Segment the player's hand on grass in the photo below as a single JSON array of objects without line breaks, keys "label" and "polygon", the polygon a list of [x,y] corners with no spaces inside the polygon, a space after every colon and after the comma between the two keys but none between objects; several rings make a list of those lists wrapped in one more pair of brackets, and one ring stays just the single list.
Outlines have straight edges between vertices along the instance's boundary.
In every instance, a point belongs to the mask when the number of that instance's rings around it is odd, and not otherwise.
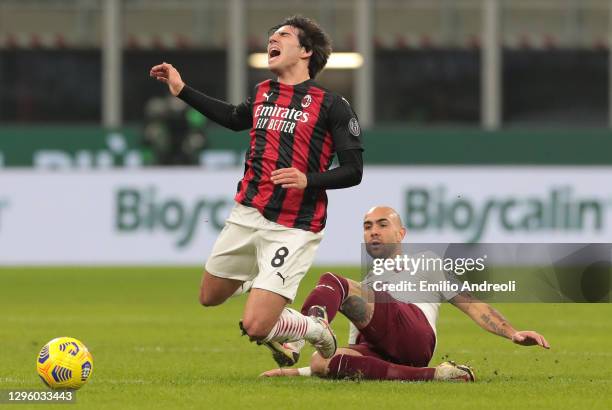
[{"label": "player's hand on grass", "polygon": [[543,336],[538,333],[534,331],[518,331],[512,335],[512,341],[517,344],[521,345],[526,346],[538,345],[544,348],[549,349],[550,345]]},{"label": "player's hand on grass", "polygon": [[173,96],[177,96],[183,88],[185,84],[182,79],[178,71],[170,64],[165,62],[151,68],[149,76],[168,85],[169,90]]},{"label": "player's hand on grass", "polygon": [[294,376],[299,376],[299,373],[297,368],[275,368],[277,369],[272,369],[265,372],[264,372],[258,376],[262,377],[273,377]]},{"label": "player's hand on grass", "polygon": [[307,178],[305,174],[295,168],[283,168],[275,170],[271,173],[271,178],[272,182],[276,185],[281,184],[282,188],[288,188],[305,189],[307,185]]}]

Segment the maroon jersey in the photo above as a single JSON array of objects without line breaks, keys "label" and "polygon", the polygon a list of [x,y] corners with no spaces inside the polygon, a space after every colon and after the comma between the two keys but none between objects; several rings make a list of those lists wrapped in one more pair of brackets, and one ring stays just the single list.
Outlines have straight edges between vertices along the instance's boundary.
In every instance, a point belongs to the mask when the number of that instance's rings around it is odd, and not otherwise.
[{"label": "maroon jersey", "polygon": [[236,107],[235,113],[244,120],[251,119],[250,145],[246,155],[244,176],[239,183],[235,200],[243,205],[256,208],[266,219],[288,227],[318,232],[325,228],[326,219],[327,197],[324,189],[315,188],[297,189],[287,189],[272,183],[270,174],[276,169],[293,167],[304,173],[318,173],[328,170],[332,162],[335,152],[353,149],[361,149],[360,128],[355,115],[349,104],[344,98],[321,87],[311,80],[295,85],[285,85],[270,79],[257,85],[251,98]]}]

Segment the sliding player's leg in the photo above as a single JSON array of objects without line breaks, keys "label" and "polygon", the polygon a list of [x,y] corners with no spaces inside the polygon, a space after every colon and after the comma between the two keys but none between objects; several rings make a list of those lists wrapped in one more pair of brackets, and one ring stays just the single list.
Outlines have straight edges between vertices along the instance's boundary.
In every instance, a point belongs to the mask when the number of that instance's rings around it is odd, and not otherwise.
[{"label": "sliding player's leg", "polygon": [[340,348],[334,357],[326,360],[316,353],[311,358],[310,368],[313,375],[335,379],[393,380],[410,381],[427,381],[436,380],[469,382],[476,380],[472,371],[468,366],[457,365],[453,362],[446,362],[436,367],[416,367],[398,364],[385,360],[377,353],[373,351],[366,344],[352,345],[347,348]]},{"label": "sliding player's leg", "polygon": [[301,311],[311,315],[324,316],[326,312],[331,321],[338,310],[344,314],[360,332],[360,339],[375,347],[377,351],[384,352],[385,356],[393,363],[419,367],[427,366],[432,355],[435,345],[435,335],[425,316],[416,305],[402,303],[397,301],[384,292],[375,292],[359,283],[332,273],[327,273],[321,276],[318,284],[307,298]]},{"label": "sliding player's leg", "polygon": [[330,272],[326,272],[320,277],[316,286],[308,295],[303,304],[301,310],[302,314],[311,316],[324,317],[329,323],[333,320],[340,307],[349,294],[349,284],[348,279]]},{"label": "sliding player's leg", "polygon": [[282,344],[304,339],[309,342],[325,357],[331,357],[336,349],[336,339],[327,323],[321,319],[304,316],[299,312],[284,306],[295,298],[300,281],[309,269],[321,239],[322,235],[307,231],[276,226],[274,230],[259,230],[258,255],[258,274],[253,282],[245,309],[241,326],[243,330],[250,338],[264,344],[274,352],[279,352],[286,357],[279,359],[275,353],[275,360],[281,365],[289,365],[296,361],[293,355],[284,355]]},{"label": "sliding player's leg", "polygon": [[[311,358],[309,367],[299,369],[295,368],[278,368],[269,370],[260,374],[260,376],[267,377],[277,377],[282,376],[286,377],[291,376],[311,376],[326,377],[328,373],[327,366],[331,359],[326,359],[316,352]],[[359,351],[344,347],[346,348],[338,348],[334,357],[338,355],[349,355],[362,356]]]},{"label": "sliding player's leg", "polygon": [[313,373],[321,377],[326,377],[336,379],[345,379],[343,378],[374,380],[395,380],[418,381],[433,380],[435,373],[435,368],[420,368],[395,364],[377,357],[377,355],[364,355],[356,350],[350,349],[339,349],[339,351],[332,359],[324,359],[315,354],[311,362],[311,369]]},{"label": "sliding player's leg", "polygon": [[329,360],[325,369],[327,372],[326,377],[337,379],[343,379],[348,378],[355,379],[378,380],[424,381],[438,380],[443,381],[456,381],[465,382],[476,381],[472,371],[469,367],[456,364],[452,362],[446,362],[437,367],[415,367],[397,364],[374,357],[370,356],[360,356],[343,354],[339,354]]},{"label": "sliding player's leg", "polygon": [[310,367],[312,375],[320,377],[327,377],[334,378],[334,375],[330,373],[329,365],[332,360],[337,357],[342,356],[348,356],[361,357],[364,355],[359,351],[350,347],[338,348],[336,353],[333,357],[328,359],[324,358],[316,352],[311,356]]},{"label": "sliding player's leg", "polygon": [[[328,364],[329,374],[340,378],[358,376],[365,378],[388,380],[408,380],[417,381],[422,380],[475,381],[474,374],[468,366],[458,365],[453,362],[445,362],[436,367],[427,367],[434,351],[436,340],[436,336],[422,311],[416,305],[398,302],[384,292],[375,292],[376,303],[371,315],[367,319],[367,324],[355,323],[359,330],[359,344],[348,346],[362,354],[361,358],[335,356]],[[365,305],[361,302],[361,311],[366,311]]]},{"label": "sliding player's leg", "polygon": [[268,370],[260,375],[265,377],[314,376],[335,379],[398,380],[403,381],[445,381],[474,382],[475,378],[473,371],[468,366],[458,365],[453,362],[446,362],[434,368],[430,367],[421,368],[396,364],[382,359],[378,354],[372,351],[364,344],[351,345],[347,348],[339,348],[332,359],[324,359],[317,352],[312,356],[309,368],[298,369],[294,368],[285,369],[281,368]]},{"label": "sliding player's leg", "polygon": [[436,336],[425,315],[417,305],[399,302],[384,292],[375,292],[376,301],[372,316],[366,326],[358,326],[359,332],[358,341],[366,343],[378,352],[384,355],[384,359],[396,364],[418,367],[427,366],[432,357],[436,342]]},{"label": "sliding player's leg", "polygon": [[368,325],[374,313],[375,305],[373,292],[355,281],[333,273],[327,272],[321,276],[316,286],[307,297],[302,307],[301,312],[306,315],[312,316],[325,317],[330,323],[334,318],[339,310],[342,313],[359,329]]}]

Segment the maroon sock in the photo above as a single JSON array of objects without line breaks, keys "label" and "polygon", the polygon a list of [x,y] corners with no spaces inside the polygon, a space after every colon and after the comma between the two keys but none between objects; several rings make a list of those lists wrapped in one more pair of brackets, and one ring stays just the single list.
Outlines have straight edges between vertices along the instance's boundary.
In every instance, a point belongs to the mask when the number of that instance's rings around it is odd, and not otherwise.
[{"label": "maroon sock", "polygon": [[327,312],[329,322],[331,322],[337,313],[341,305],[348,294],[349,284],[345,277],[327,272],[321,276],[316,287],[311,292],[306,299],[301,310],[301,314],[308,315],[309,307],[316,305],[325,307]]},{"label": "maroon sock", "polygon": [[354,356],[341,354],[333,357],[329,364],[329,377],[338,379],[345,378],[358,378],[374,380],[395,380],[422,381],[433,380],[435,369],[426,367],[420,368],[395,364],[370,356]]}]

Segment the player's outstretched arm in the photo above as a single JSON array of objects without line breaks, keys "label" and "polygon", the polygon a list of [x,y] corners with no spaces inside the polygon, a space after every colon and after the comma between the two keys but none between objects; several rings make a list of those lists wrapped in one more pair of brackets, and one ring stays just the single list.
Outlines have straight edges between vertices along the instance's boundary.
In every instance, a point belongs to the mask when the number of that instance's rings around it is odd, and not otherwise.
[{"label": "player's outstretched arm", "polygon": [[502,314],[488,304],[477,299],[466,293],[461,293],[450,300],[452,304],[465,313],[481,327],[490,332],[509,339],[515,343],[526,346],[538,345],[549,350],[550,346],[543,336],[534,331],[518,331],[504,318]]},{"label": "player's outstretched arm", "polygon": [[251,104],[249,100],[237,106],[228,103],[211,97],[192,88],[184,83],[177,69],[170,64],[165,62],[151,68],[149,75],[159,81],[165,83],[168,87],[171,94],[181,99],[208,118],[225,127],[236,131],[250,128],[252,125],[252,119]]},{"label": "player's outstretched arm", "polygon": [[300,368],[302,369],[294,368],[277,368],[266,371],[259,375],[261,377],[283,377],[304,376],[310,376],[310,368]]}]

